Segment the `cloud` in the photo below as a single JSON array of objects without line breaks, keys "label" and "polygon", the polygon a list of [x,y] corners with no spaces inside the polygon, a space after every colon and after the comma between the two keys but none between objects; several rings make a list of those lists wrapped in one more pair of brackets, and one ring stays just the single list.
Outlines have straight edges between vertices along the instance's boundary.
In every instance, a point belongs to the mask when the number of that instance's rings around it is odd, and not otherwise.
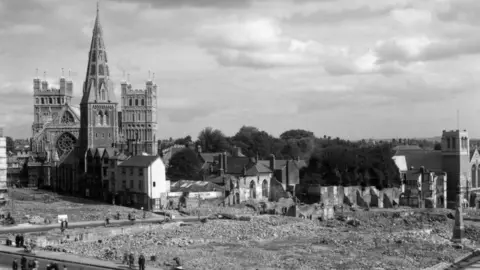
[{"label": "cloud", "polygon": [[425,36],[418,36],[416,37],[398,37],[383,41],[379,41],[376,46],[375,51],[378,58],[378,63],[396,62],[395,61],[406,63],[424,61],[431,61],[440,60],[457,57],[464,55],[480,54],[480,38],[460,39],[452,39],[446,40],[432,39]]},{"label": "cloud", "polygon": [[475,0],[450,0],[446,1],[441,1],[434,11],[438,19],[448,22],[458,22],[470,24],[475,24],[475,25],[480,23],[480,19],[478,15],[480,11],[480,2]]},{"label": "cloud", "polygon": [[200,0],[202,1],[194,0],[177,0],[173,1],[169,0],[111,0],[109,1],[124,3],[135,3],[146,4],[151,7],[154,8],[162,9],[187,7],[200,8],[212,8],[225,9],[246,8],[250,7],[253,0]]},{"label": "cloud", "polygon": [[286,21],[296,23],[307,23],[311,24],[324,23],[337,23],[345,21],[354,21],[374,19],[379,17],[388,15],[392,11],[402,7],[398,5],[391,5],[387,6],[378,8],[372,8],[368,6],[362,6],[355,8],[351,8],[332,11],[329,11],[322,8],[312,13],[308,14],[295,14]]},{"label": "cloud", "polygon": [[44,32],[44,28],[40,25],[36,24],[22,24],[17,25],[14,25],[8,28],[1,29],[0,31],[0,35],[27,35],[40,34]]},{"label": "cloud", "polygon": [[330,46],[322,44],[314,40],[303,41],[288,36],[283,33],[278,21],[272,19],[258,18],[244,18],[232,17],[222,23],[218,21],[202,26],[197,32],[200,46],[206,49],[208,53],[215,57],[220,65],[228,67],[243,67],[261,69],[268,69],[280,67],[322,67],[329,73],[333,75],[343,75],[359,73],[370,73],[385,72],[391,74],[400,71],[390,67],[377,66],[375,56],[371,53],[357,55],[352,53],[348,47]]}]

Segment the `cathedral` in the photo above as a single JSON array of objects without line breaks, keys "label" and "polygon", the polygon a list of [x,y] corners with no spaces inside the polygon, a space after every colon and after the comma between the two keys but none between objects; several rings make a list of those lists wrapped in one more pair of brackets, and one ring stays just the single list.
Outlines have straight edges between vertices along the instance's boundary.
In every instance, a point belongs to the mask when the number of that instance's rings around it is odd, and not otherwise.
[{"label": "cathedral", "polygon": [[66,79],[63,73],[59,80],[59,89],[50,87],[44,76],[43,81],[37,76],[33,81],[34,120],[32,125],[31,156],[28,163],[29,186],[40,186],[49,187],[57,191],[70,193],[74,195],[103,198],[107,197],[109,186],[108,179],[101,170],[96,170],[95,161],[107,154],[112,161],[131,155],[157,155],[156,131],[157,127],[157,86],[149,76],[143,89],[133,89],[128,81],[121,81],[121,99],[116,98],[108,64],[108,59],[97,5],[97,12],[94,25],[85,78],[82,89],[82,97],[79,105],[72,104],[74,88],[70,75]]}]

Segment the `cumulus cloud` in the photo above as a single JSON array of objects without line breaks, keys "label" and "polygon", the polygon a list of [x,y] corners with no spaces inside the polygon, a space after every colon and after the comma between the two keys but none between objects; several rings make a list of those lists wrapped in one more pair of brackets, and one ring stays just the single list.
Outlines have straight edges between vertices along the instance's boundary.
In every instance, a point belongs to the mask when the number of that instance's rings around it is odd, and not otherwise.
[{"label": "cumulus cloud", "polygon": [[394,73],[392,67],[384,67],[377,65],[375,55],[370,52],[366,54],[357,55],[351,52],[350,47],[329,46],[313,40],[299,40],[284,34],[278,21],[272,19],[256,18],[246,18],[231,17],[228,21],[221,23],[217,21],[203,26],[197,32],[200,45],[216,58],[219,65],[230,67],[243,67],[265,69],[279,67],[310,67],[314,66],[323,67],[329,73],[333,75],[343,75],[359,73],[372,73],[381,72]]},{"label": "cumulus cloud", "polygon": [[403,8],[406,6],[395,5],[383,6],[385,7],[374,8],[367,6],[362,6],[354,8],[350,8],[337,10],[333,10],[320,9],[312,13],[306,14],[295,14],[286,21],[294,23],[336,23],[344,21],[355,21],[373,19],[379,17],[388,15],[392,11],[399,8]]},{"label": "cumulus cloud", "polygon": [[480,19],[478,15],[480,11],[480,1],[472,0],[448,0],[439,2],[435,10],[437,18],[443,21],[452,22],[459,22],[471,24],[480,24]]},{"label": "cumulus cloud", "polygon": [[476,54],[480,53],[480,38],[442,40],[438,39],[432,39],[425,36],[419,36],[415,37],[398,37],[383,41],[379,41],[376,46],[375,51],[378,57],[378,63],[394,62],[396,61],[404,63],[423,61],[432,61],[446,59],[466,55]]}]

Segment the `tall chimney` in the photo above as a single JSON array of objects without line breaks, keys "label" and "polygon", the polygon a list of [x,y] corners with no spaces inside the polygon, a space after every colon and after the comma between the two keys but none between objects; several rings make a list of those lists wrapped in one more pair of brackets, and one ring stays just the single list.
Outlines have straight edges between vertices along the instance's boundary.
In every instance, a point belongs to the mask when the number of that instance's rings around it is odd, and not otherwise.
[{"label": "tall chimney", "polygon": [[273,154],[271,154],[269,158],[270,164],[270,168],[272,171],[273,173],[275,170],[275,155]]},{"label": "tall chimney", "polygon": [[227,152],[224,152],[223,155],[223,160],[224,172],[225,174],[228,173],[228,163]]},{"label": "tall chimney", "polygon": [[222,175],[223,177],[224,173],[224,169],[225,171],[224,164],[224,157],[223,159],[224,154],[222,153],[220,154],[219,155],[219,159],[220,175]]}]

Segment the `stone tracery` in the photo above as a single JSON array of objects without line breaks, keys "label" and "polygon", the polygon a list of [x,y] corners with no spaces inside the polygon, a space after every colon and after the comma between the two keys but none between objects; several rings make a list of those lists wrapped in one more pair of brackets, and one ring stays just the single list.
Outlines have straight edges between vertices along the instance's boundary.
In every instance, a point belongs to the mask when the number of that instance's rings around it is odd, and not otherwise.
[{"label": "stone tracery", "polygon": [[57,143],[57,148],[60,156],[61,155],[62,155],[69,152],[73,150],[76,140],[76,139],[72,134],[68,133],[64,133],[58,138]]}]

